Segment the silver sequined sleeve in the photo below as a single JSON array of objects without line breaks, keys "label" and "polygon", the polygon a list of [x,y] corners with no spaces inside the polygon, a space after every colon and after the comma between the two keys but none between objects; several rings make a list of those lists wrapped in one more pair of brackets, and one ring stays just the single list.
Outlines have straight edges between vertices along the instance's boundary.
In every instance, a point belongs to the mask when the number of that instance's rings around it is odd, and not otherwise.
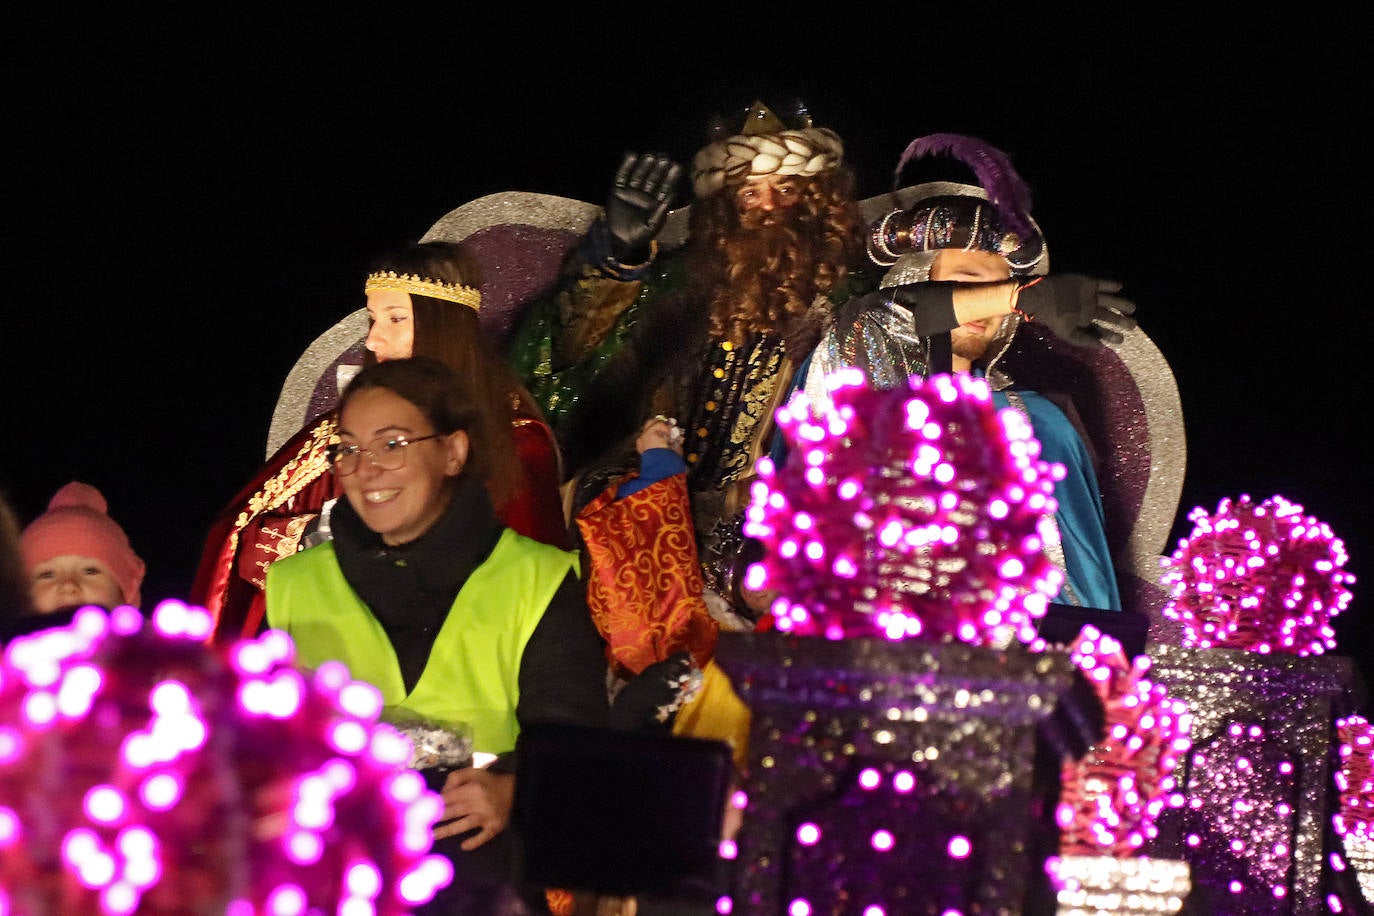
[{"label": "silver sequined sleeve", "polygon": [[856,367],[863,371],[870,384],[880,388],[888,388],[905,381],[912,374],[927,374],[928,348],[926,342],[915,334],[913,315],[910,310],[890,300],[885,290],[850,299],[814,352],[805,382],[806,394],[814,399],[823,395],[825,377],[843,367]]}]

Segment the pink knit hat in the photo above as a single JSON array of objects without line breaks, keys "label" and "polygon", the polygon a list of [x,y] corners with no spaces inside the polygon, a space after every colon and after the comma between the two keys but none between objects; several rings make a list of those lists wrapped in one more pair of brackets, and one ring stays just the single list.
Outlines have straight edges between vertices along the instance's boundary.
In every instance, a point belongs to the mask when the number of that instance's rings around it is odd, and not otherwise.
[{"label": "pink knit hat", "polygon": [[138,606],[141,600],[140,589],[146,565],[133,551],[125,533],[107,514],[107,501],[95,487],[75,481],[60,488],[49,502],[48,511],[31,522],[21,534],[21,546],[26,567],[31,570],[37,565],[59,556],[83,556],[98,560],[107,566],[123,592],[125,603]]}]

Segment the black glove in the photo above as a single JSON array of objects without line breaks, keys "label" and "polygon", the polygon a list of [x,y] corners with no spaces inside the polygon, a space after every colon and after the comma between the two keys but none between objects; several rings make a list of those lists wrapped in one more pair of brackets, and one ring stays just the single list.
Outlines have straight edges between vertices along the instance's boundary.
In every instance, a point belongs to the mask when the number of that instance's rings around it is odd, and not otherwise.
[{"label": "black glove", "polygon": [[683,171],[680,165],[661,155],[627,153],[616,174],[613,187],[607,202],[605,219],[613,255],[621,263],[638,264],[648,260],[650,243],[662,227],[675,189]]},{"label": "black glove", "polygon": [[612,728],[632,730],[638,728],[671,729],[671,718],[658,720],[659,709],[673,706],[680,692],[679,681],[691,672],[691,656],[686,652],[679,652],[662,661],[649,665],[637,676],[624,685],[611,704],[609,723]]},{"label": "black glove", "polygon": [[1124,332],[1136,326],[1134,303],[1114,295],[1122,289],[1119,282],[1072,274],[1064,274],[1045,277],[1021,289],[1016,306],[1017,310],[1044,324],[1057,336],[1075,345],[1095,345],[1103,342],[1120,343],[1124,338]]}]

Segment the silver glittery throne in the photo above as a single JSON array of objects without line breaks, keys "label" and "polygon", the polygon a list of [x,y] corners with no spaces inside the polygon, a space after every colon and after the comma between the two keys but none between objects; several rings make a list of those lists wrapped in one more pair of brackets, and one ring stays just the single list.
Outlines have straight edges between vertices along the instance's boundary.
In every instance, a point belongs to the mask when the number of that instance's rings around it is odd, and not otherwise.
[{"label": "silver glittery throne", "polygon": [[[1158,616],[1166,596],[1158,584],[1159,561],[1178,510],[1186,460],[1183,420],[1177,387],[1169,363],[1142,329],[1132,330],[1120,345],[1091,348],[1068,347],[1032,324],[1023,326],[1004,362],[1018,382],[1036,390],[1069,392],[1100,462],[1099,475],[1111,548],[1125,605],[1151,616],[1152,636],[1169,641],[1168,623]],[[601,213],[601,207],[586,202],[528,192],[501,192],[463,204],[437,220],[422,240],[466,241],[483,263],[486,277],[481,322],[494,344],[503,346],[527,304],[553,288],[566,255]],[[342,386],[361,365],[367,314],[359,309],[341,318],[311,344],[288,375],[276,404],[265,452],[269,456],[308,422],[332,409]],[[685,242],[689,207],[672,211],[658,239],[665,251]],[[860,202],[861,211],[870,222],[892,208],[893,195],[880,195]],[[896,192],[898,204],[913,190],[907,187]]]}]

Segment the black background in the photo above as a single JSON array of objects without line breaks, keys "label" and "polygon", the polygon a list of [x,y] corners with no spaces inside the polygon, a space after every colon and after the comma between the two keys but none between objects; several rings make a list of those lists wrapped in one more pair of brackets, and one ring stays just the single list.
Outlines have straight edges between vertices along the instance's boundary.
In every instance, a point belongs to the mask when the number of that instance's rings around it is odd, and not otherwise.
[{"label": "black background", "polygon": [[1337,624],[1342,654],[1368,655],[1369,493],[1365,451],[1369,268],[1368,71],[1357,25],[1310,8],[1169,17],[1163,8],[1113,5],[1053,14],[980,5],[937,10],[911,2],[894,8],[831,4],[822,18],[793,5],[652,6],[564,6],[551,15],[523,6],[274,9],[150,3],[88,15],[66,6],[10,18],[5,52],[6,312],[0,346],[7,367],[0,487],[26,522],[71,478],[98,485],[149,567],[144,603],[186,593],[211,516],[259,467],[276,394],[292,364],[313,338],[360,304],[363,266],[379,249],[422,234],[446,211],[486,193],[524,189],[600,203],[622,152],[646,148],[690,160],[711,116],[798,96],[845,140],[863,198],[887,190],[898,155],[911,138],[940,130],[976,134],[1006,150],[1031,186],[1057,269],[1118,277],[1178,379],[1188,437],[1188,471],[1173,540],[1188,532],[1187,511],[1227,496],[1284,494],[1333,527],[1350,551],[1357,600]]}]

